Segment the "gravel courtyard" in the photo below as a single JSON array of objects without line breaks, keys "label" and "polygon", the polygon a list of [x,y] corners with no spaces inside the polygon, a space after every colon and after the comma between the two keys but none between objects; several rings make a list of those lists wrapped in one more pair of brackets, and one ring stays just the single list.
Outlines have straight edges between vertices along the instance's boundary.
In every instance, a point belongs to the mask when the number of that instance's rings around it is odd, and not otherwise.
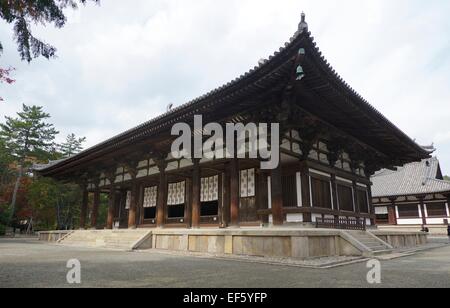
[{"label": "gravel courtyard", "polygon": [[365,262],[331,269],[310,269],[226,260],[210,259],[153,252],[126,252],[73,248],[63,247],[40,242],[32,239],[0,239],[0,287],[74,287],[66,282],[66,276],[69,270],[65,267],[69,259],[78,259],[81,264],[81,275],[82,283],[76,287],[150,287],[229,288],[327,287],[450,287],[450,246],[418,253],[413,256],[382,262],[382,284],[374,286],[368,284],[366,278],[368,271]]}]

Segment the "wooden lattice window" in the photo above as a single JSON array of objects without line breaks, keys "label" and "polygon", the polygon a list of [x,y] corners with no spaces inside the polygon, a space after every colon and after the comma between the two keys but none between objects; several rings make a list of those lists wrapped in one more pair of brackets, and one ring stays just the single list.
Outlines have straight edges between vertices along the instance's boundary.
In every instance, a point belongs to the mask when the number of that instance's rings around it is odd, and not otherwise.
[{"label": "wooden lattice window", "polygon": [[332,202],[330,181],[325,180],[320,178],[311,177],[311,183],[312,203],[313,207],[332,209]]},{"label": "wooden lattice window", "polygon": [[354,210],[353,189],[352,187],[345,185],[337,184],[337,190],[339,206],[339,209],[345,211],[353,212]]},{"label": "wooden lattice window", "polygon": [[357,192],[357,200],[359,208],[361,213],[369,213],[369,206],[368,202],[367,191],[365,190],[358,189]]},{"label": "wooden lattice window", "polygon": [[418,204],[404,204],[402,205],[398,205],[398,213],[400,218],[420,218],[420,216]]},{"label": "wooden lattice window", "polygon": [[295,174],[294,175],[284,176],[282,178],[283,200],[283,206],[286,207],[296,207],[298,206],[297,197],[297,184],[296,182],[297,178]]},{"label": "wooden lattice window", "polygon": [[427,208],[428,217],[447,217],[446,204],[444,203],[435,203],[431,204],[427,204],[426,206]]}]

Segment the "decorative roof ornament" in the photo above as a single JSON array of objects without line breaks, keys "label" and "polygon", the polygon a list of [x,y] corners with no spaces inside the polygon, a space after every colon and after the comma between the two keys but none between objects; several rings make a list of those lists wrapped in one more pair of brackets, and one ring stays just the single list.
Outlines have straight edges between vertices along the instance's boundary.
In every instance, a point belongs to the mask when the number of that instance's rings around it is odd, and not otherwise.
[{"label": "decorative roof ornament", "polygon": [[300,48],[298,52],[298,55],[296,61],[297,66],[296,71],[296,79],[297,81],[301,81],[305,76],[305,73],[301,64],[303,61],[306,54],[306,50],[304,48]]},{"label": "decorative roof ornament", "polygon": [[306,21],[306,16],[304,12],[302,12],[301,17],[301,22],[299,24],[298,29],[299,33],[303,33],[304,31],[308,31],[308,23]]},{"label": "decorative roof ornament", "polygon": [[430,154],[436,152],[437,149],[435,148],[434,143],[430,144],[432,145],[420,146],[424,149],[430,153]]}]

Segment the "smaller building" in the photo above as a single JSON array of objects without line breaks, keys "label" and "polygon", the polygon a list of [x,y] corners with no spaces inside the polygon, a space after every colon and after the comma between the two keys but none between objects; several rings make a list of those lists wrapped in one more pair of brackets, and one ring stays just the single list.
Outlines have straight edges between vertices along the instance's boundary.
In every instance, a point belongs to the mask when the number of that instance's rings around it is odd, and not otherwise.
[{"label": "smaller building", "polygon": [[435,157],[417,162],[411,163],[399,168],[395,171],[385,169],[378,172],[372,177],[373,186],[372,189],[373,193],[372,197],[375,210],[377,224],[382,228],[395,226],[399,229],[410,229],[416,231],[425,227],[429,229],[431,233],[439,233],[446,234],[447,226],[450,220],[449,206],[450,196],[450,182],[444,180],[441,170],[439,160]]}]

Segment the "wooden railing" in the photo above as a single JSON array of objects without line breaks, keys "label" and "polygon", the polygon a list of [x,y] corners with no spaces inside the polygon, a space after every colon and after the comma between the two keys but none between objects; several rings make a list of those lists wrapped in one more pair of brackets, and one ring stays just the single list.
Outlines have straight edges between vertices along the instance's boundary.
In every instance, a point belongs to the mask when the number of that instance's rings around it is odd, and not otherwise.
[{"label": "wooden railing", "polygon": [[354,230],[360,230],[365,231],[366,229],[366,220],[362,218],[343,218],[335,219],[321,218],[317,218],[316,221],[316,228],[329,228],[333,229]]}]

